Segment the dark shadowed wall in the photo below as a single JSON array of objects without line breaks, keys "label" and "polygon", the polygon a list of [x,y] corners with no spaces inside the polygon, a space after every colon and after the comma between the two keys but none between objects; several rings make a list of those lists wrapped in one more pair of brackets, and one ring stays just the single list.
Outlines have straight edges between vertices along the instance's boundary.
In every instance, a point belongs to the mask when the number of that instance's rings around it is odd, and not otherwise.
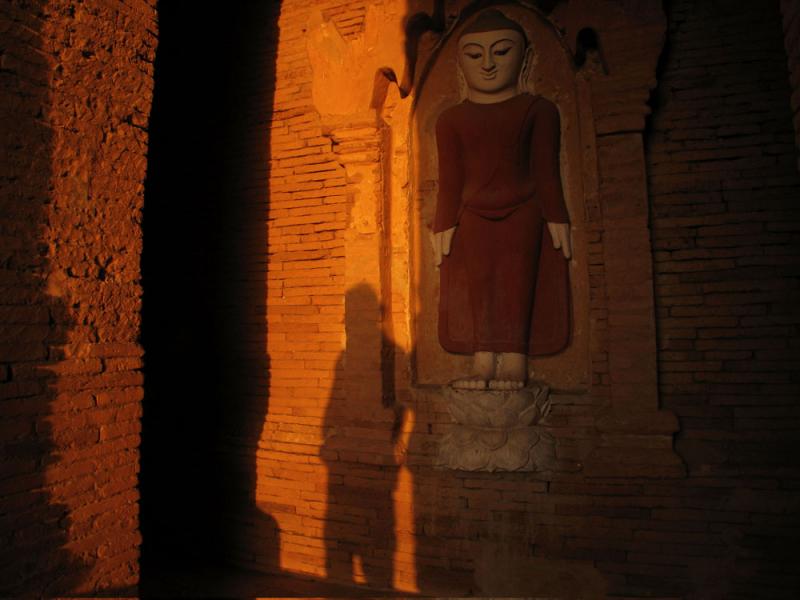
[{"label": "dark shadowed wall", "polygon": [[663,519],[677,521],[671,535],[705,556],[696,563],[687,560],[688,573],[698,577],[704,564],[703,584],[727,594],[777,595],[798,588],[790,548],[797,540],[797,432],[800,421],[799,333],[800,307],[800,180],[792,121],[791,90],[778,3],[704,3],[675,0],[669,4],[669,44],[660,75],[658,95],[648,145],[659,333],[659,373],[662,405],[678,413],[682,429],[675,444],[688,465],[689,479],[674,509],[662,513]]}]

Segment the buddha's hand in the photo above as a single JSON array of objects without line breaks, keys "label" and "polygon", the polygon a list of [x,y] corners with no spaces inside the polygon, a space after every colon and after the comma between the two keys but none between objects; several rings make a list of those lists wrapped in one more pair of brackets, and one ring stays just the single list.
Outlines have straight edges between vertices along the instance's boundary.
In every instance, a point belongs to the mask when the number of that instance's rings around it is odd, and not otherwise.
[{"label": "buddha's hand", "polygon": [[570,260],[572,253],[572,247],[570,225],[569,223],[554,223],[548,222],[547,226],[553,242],[553,245],[556,250],[561,249],[566,260]]},{"label": "buddha's hand", "polygon": [[444,256],[448,256],[450,254],[453,236],[456,230],[457,226],[451,228],[444,231],[433,234],[433,244],[435,264],[438,268],[441,264]]}]

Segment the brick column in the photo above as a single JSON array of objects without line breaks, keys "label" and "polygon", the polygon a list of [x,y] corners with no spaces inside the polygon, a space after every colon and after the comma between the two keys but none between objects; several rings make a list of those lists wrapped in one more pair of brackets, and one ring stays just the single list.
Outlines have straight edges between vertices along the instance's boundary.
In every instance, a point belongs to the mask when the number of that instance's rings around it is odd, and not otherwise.
[{"label": "brick column", "polygon": [[646,167],[642,137],[650,92],[655,86],[655,67],[664,41],[665,23],[663,14],[659,11],[648,13],[648,19],[634,25],[621,20],[602,32],[602,49],[610,72],[592,76],[590,88],[583,101],[591,99],[597,142],[599,202],[597,220],[597,275],[603,282],[604,299],[595,298],[594,306],[601,308],[598,322],[603,321],[602,339],[594,342],[595,368],[602,367],[605,372],[599,373],[600,393],[604,401],[596,412],[595,421],[600,435],[597,447],[586,462],[587,476],[639,475],[644,476],[681,476],[684,471],[680,460],[672,449],[672,434],[679,428],[674,415],[659,409],[656,332]]}]

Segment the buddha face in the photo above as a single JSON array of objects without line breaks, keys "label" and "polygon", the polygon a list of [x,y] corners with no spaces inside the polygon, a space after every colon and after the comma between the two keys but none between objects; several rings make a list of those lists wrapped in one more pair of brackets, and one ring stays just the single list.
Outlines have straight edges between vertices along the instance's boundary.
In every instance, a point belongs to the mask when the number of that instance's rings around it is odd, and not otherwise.
[{"label": "buddha face", "polygon": [[495,94],[504,92],[516,87],[525,57],[525,40],[519,32],[511,29],[501,29],[499,30],[465,34],[459,39],[458,50],[458,61],[469,88],[485,94]]}]

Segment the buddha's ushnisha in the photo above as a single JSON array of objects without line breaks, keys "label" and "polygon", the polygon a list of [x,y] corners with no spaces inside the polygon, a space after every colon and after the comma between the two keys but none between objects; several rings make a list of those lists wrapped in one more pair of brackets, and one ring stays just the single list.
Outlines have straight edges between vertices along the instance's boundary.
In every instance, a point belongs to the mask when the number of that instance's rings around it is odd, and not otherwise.
[{"label": "buddha's ushnisha", "polygon": [[458,63],[468,89],[465,101],[442,112],[436,124],[439,169],[439,192],[433,229],[435,261],[440,266],[441,286],[439,317],[439,340],[445,351],[474,354],[474,374],[452,382],[455,387],[470,389],[517,389],[526,385],[528,356],[555,354],[568,344],[570,333],[570,303],[567,262],[571,255],[570,225],[564,202],[559,167],[560,126],[558,108],[545,98],[519,92],[518,81],[531,52],[523,27],[495,9],[482,11],[458,38]]}]

